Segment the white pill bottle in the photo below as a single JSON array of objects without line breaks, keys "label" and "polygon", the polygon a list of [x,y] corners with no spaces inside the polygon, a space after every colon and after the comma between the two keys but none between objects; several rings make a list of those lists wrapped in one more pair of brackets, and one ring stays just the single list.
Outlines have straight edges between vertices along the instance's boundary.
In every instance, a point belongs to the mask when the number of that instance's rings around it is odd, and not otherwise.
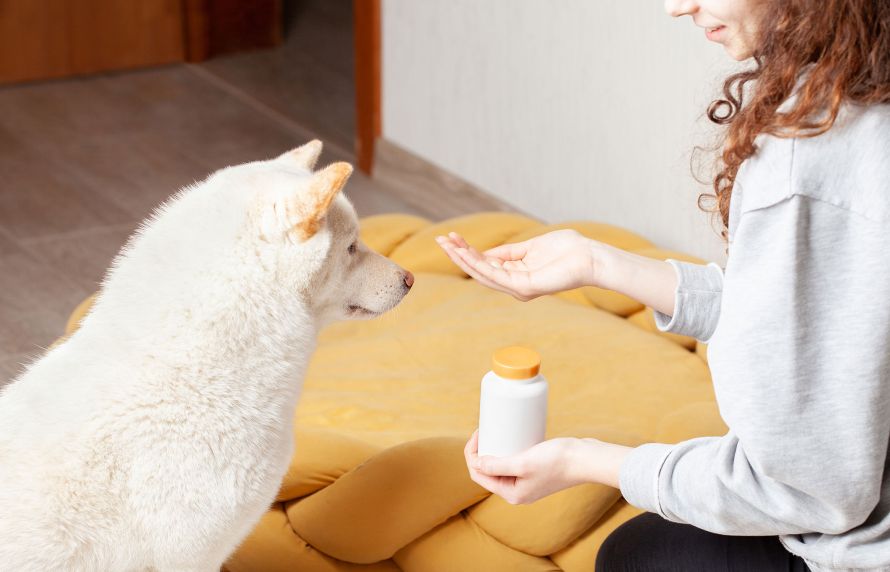
[{"label": "white pill bottle", "polygon": [[517,346],[501,348],[492,355],[492,370],[482,377],[478,445],[478,454],[502,457],[517,454],[544,440],[545,435],[548,392],[548,383],[540,373],[541,357],[535,350]]}]

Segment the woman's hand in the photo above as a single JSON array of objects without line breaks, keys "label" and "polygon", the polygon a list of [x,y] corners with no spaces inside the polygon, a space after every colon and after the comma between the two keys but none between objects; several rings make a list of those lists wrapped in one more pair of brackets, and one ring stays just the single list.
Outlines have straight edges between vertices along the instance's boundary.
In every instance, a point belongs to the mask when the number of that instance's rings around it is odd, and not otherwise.
[{"label": "woman's hand", "polygon": [[469,275],[485,286],[509,294],[522,301],[527,301],[540,296],[584,286],[594,286],[619,292],[667,315],[672,315],[675,309],[675,296],[678,280],[675,270],[669,263],[626,251],[585,237],[576,231],[567,229],[555,231],[518,243],[502,245],[480,253],[455,232],[435,238],[451,260]]},{"label": "woman's hand", "polygon": [[558,230],[519,243],[507,244],[493,248],[482,253],[473,248],[457,233],[437,237],[437,241],[452,261],[469,275],[484,285],[509,294],[520,300],[525,301],[544,295],[588,285],[596,285],[598,265],[594,259],[601,245],[572,230]]},{"label": "woman's hand", "polygon": [[545,441],[517,455],[506,457],[478,456],[478,431],[469,439],[464,452],[471,479],[482,487],[503,498],[511,504],[527,504],[569,487],[589,482],[601,483],[617,488],[620,467],[631,448],[606,443],[593,439],[559,438]]}]

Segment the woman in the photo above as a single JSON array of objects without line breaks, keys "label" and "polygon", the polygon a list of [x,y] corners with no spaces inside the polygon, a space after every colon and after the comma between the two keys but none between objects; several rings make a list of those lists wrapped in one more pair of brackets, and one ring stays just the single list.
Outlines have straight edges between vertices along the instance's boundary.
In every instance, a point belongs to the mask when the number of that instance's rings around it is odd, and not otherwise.
[{"label": "woman", "polygon": [[709,341],[709,363],[721,413],[730,429],[725,437],[696,439],[674,445],[648,444],[633,449],[589,439],[553,439],[509,458],[478,457],[476,435],[467,443],[466,460],[473,480],[512,503],[527,503],[573,485],[591,481],[619,487],[627,501],[650,512],[616,529],[598,554],[597,571],[636,570],[737,570],[890,571],[890,264],[885,264],[890,248],[890,60],[890,0],[666,0],[671,16],[688,15],[737,60],[754,59],[751,70],[731,76],[724,84],[724,97],[709,108],[710,120],[727,127],[720,173],[714,178],[715,201],[724,226],[729,255],[726,268],[646,259],[564,230],[479,253],[455,233],[437,240],[453,261],[479,282],[524,300],[589,284],[622,292],[654,308],[659,329]]}]

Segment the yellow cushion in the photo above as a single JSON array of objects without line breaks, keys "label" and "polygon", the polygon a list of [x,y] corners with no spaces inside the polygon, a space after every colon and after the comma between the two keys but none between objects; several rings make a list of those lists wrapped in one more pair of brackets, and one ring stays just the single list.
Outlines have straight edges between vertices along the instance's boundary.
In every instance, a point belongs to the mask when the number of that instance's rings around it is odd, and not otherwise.
[{"label": "yellow cushion", "polygon": [[594,571],[597,553],[609,534],[626,521],[643,513],[643,511],[626,503],[623,499],[620,499],[608,510],[596,524],[567,547],[551,556],[553,562],[566,572]]},{"label": "yellow cushion", "polygon": [[665,332],[658,331],[655,321],[653,312],[651,308],[645,308],[627,317],[627,321],[645,330],[664,337],[692,351],[696,349],[697,340],[691,337]]},{"label": "yellow cushion", "polygon": [[[353,563],[374,563],[391,558],[396,552],[455,514],[487,497],[486,491],[470,480],[463,465],[463,439],[441,437],[409,441],[384,450],[317,493],[284,505],[294,531],[313,546],[328,555]],[[398,523],[398,526],[380,526],[385,523]]]},{"label": "yellow cushion", "polygon": [[399,245],[418,231],[430,224],[428,220],[417,216],[405,214],[367,216],[362,221],[360,234],[363,241],[367,246],[379,253],[388,256]]},{"label": "yellow cushion", "polygon": [[[703,345],[687,338],[656,332],[651,311],[626,297],[589,287],[523,303],[468,280],[440,251],[433,237],[455,229],[480,249],[520,240],[559,228],[573,228],[590,237],[654,258],[695,259],[657,248],[644,238],[610,225],[591,223],[545,225],[523,216],[505,213],[483,213],[437,223],[409,215],[381,215],[361,221],[365,243],[415,272],[415,287],[398,309],[375,320],[332,324],[321,333],[317,350],[309,366],[301,400],[295,413],[297,449],[272,508],[226,566],[229,572],[296,570],[307,572],[353,570],[425,572],[452,570],[593,570],[594,555],[608,532],[639,511],[626,505],[615,489],[594,485],[576,487],[527,506],[510,506],[469,481],[461,449],[477,422],[480,381],[496,348],[516,344],[531,346],[543,355],[542,371],[551,383],[547,436],[590,436],[630,445],[659,439],[669,441],[726,431],[715,406]],[[75,328],[88,303],[71,315],[71,328]]]}]

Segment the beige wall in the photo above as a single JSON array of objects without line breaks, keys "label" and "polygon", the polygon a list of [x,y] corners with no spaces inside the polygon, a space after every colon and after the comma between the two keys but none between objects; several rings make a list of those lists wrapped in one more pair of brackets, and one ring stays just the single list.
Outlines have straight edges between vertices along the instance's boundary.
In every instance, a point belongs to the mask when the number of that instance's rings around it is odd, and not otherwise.
[{"label": "beige wall", "polygon": [[695,207],[695,198],[702,189],[690,175],[690,156],[693,145],[712,143],[713,133],[703,114],[707,103],[717,91],[717,81],[732,66],[718,46],[708,44],[703,33],[689,21],[669,19],[658,0],[383,0],[383,137],[522,209],[551,222],[582,218],[610,222],[635,230],[660,244],[712,260],[723,261],[723,248],[706,215]]}]

